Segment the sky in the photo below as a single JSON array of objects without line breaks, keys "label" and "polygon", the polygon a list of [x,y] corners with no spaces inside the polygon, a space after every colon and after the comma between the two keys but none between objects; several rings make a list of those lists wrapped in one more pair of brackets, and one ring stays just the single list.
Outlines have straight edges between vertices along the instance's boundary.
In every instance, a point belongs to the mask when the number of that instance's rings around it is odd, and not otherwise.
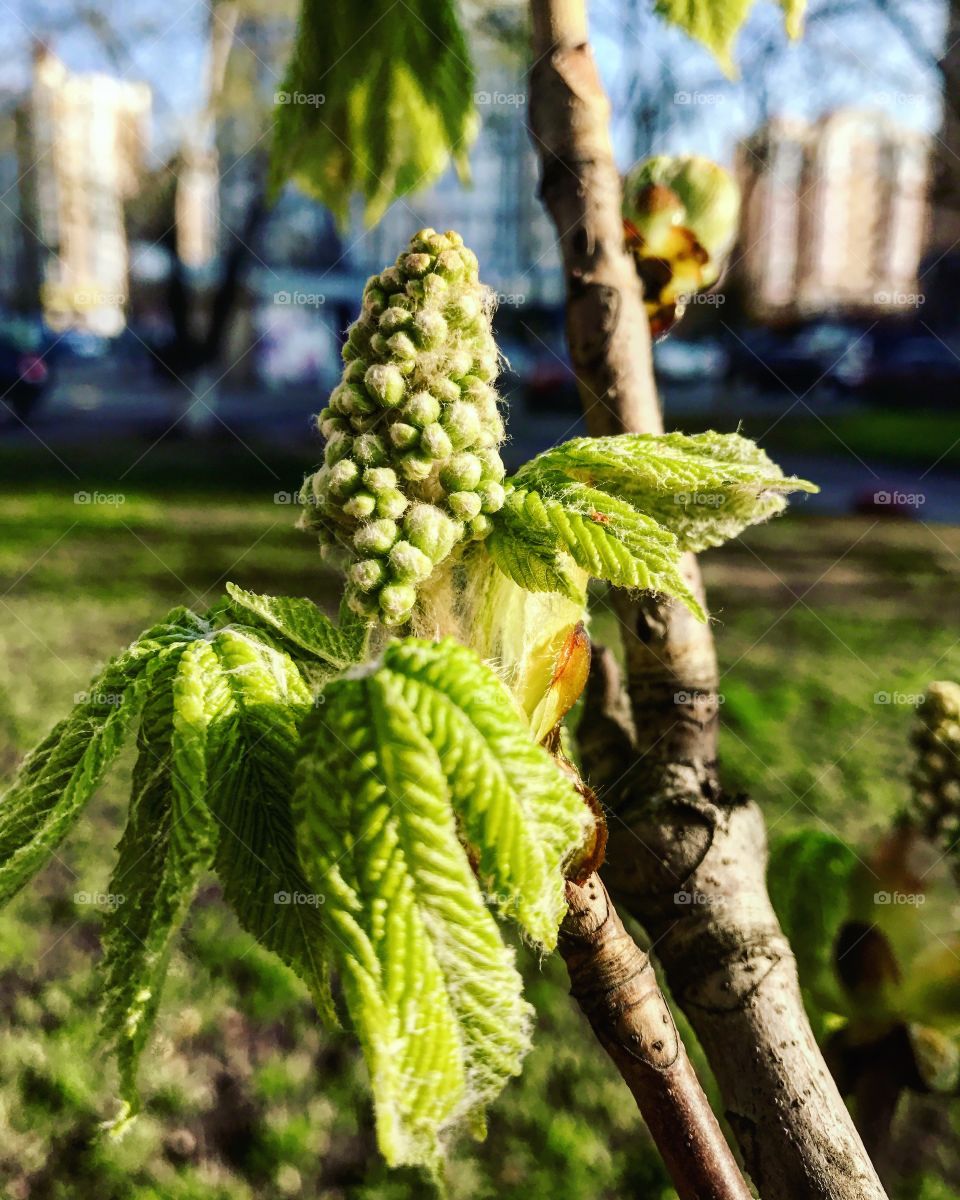
[{"label": "sky", "polygon": [[[940,79],[933,60],[943,40],[945,0],[890,0],[914,30],[912,47],[882,11],[883,0],[813,0],[804,39],[791,45],[785,35],[780,9],[768,0],[758,0],[739,40],[735,56],[743,67],[740,81],[725,80],[708,51],[652,13],[652,0],[590,0],[592,37],[603,77],[613,100],[615,145],[622,165],[627,166],[650,143],[657,152],[695,151],[729,162],[737,139],[752,131],[771,112],[811,118],[842,104],[881,108],[900,124],[934,133],[940,118]],[[0,91],[19,92],[27,85],[32,39],[47,36],[62,59],[74,70],[101,70],[150,83],[154,90],[155,145],[174,145],[202,101],[206,0],[92,0],[0,0],[5,55],[0,63]],[[90,27],[89,13],[100,14],[113,46],[113,59]],[[643,102],[658,114],[654,129],[640,128],[634,114]]]}]

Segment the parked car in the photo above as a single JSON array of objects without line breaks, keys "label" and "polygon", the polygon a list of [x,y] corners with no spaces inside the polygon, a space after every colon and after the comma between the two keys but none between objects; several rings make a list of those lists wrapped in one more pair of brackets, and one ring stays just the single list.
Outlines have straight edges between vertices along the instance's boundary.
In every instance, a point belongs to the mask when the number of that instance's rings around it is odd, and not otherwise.
[{"label": "parked car", "polygon": [[960,358],[954,350],[936,335],[925,330],[901,337],[877,337],[860,386],[866,397],[885,403],[910,403],[920,396],[926,404],[956,403],[960,394]]},{"label": "parked car", "polygon": [[729,354],[728,378],[734,383],[748,384],[765,391],[787,391],[800,398],[820,387],[842,392],[853,391],[862,385],[872,351],[872,343],[868,330],[856,324],[833,321],[820,321],[785,330],[756,327],[732,332],[728,346]]},{"label": "parked car", "polygon": [[39,318],[0,316],[0,399],[20,420],[25,420],[34,410],[51,382],[51,367],[48,355],[51,342]]}]

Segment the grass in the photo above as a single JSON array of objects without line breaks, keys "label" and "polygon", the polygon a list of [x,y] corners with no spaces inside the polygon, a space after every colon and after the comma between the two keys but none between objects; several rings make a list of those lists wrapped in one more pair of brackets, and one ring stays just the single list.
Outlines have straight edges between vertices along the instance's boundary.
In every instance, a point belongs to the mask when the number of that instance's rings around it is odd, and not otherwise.
[{"label": "grass", "polygon": [[[146,1113],[119,1143],[99,1136],[96,1124],[113,1112],[115,1073],[96,1031],[98,916],[76,893],[105,891],[124,800],[124,771],[102,789],[85,819],[40,878],[0,916],[0,1000],[8,1031],[0,1043],[0,1195],[83,1200],[244,1200],[252,1196],[400,1200],[424,1195],[424,1182],[413,1173],[386,1173],[373,1150],[364,1070],[349,1037],[319,1032],[301,986],[236,927],[209,886],[204,892],[174,958],[157,1036],[143,1063]],[[934,677],[960,676],[956,599],[960,564],[960,530],[869,519],[821,520],[789,516],[705,557],[723,675],[721,751],[726,782],[761,799],[775,834],[808,823],[834,829],[863,846],[878,836],[905,799],[911,707],[904,701]],[[94,450],[65,487],[39,454],[11,461],[0,494],[0,772],[9,776],[21,754],[64,712],[101,662],[168,606],[210,602],[231,578],[252,589],[332,598],[332,586],[308,540],[292,528],[293,509],[273,498],[306,464],[294,459],[268,470],[219,454],[225,485],[213,487],[209,453],[175,450],[176,477],[158,459],[120,484]],[[521,1077],[492,1109],[488,1142],[459,1146],[450,1184],[455,1199],[588,1200],[672,1196],[627,1093],[568,1000],[562,968],[552,959],[541,967],[524,956],[538,1021],[536,1046]],[[901,1185],[897,1197],[936,1200],[959,1196],[927,1175]],[[123,503],[74,503],[78,491],[123,492]]]}]

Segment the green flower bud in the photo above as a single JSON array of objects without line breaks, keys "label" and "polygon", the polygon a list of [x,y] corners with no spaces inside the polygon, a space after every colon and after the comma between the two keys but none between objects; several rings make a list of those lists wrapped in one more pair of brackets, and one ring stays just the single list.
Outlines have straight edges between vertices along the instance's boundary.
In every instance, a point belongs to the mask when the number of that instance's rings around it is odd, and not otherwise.
[{"label": "green flower bud", "polygon": [[455,351],[448,360],[447,368],[450,378],[459,383],[473,371],[474,357],[468,350],[460,349]]},{"label": "green flower bud", "polygon": [[447,555],[457,539],[458,531],[457,527],[450,517],[434,505],[426,503],[414,503],[405,516],[402,525],[404,538],[429,557],[436,564]]},{"label": "green flower bud", "polygon": [[347,458],[340,461],[330,468],[327,477],[329,493],[335,496],[346,496],[358,488],[360,472],[356,463],[351,459]]},{"label": "green flower bud", "polygon": [[389,565],[394,578],[401,582],[419,582],[426,579],[432,571],[434,564],[430,557],[406,540],[399,540],[392,548],[389,555]]},{"label": "green flower bud", "polygon": [[467,491],[472,491],[480,481],[482,473],[482,462],[476,455],[469,453],[460,453],[455,455],[441,468],[440,477],[441,484],[448,492]]},{"label": "green flower bud", "polygon": [[349,426],[347,418],[336,414],[333,409],[327,407],[316,417],[316,425],[318,430],[325,439],[329,440],[336,432],[348,432]]},{"label": "green flower bud", "polygon": [[477,492],[469,491],[458,491],[448,495],[447,500],[451,511],[456,518],[463,521],[469,521],[480,514],[481,508],[481,497]]},{"label": "green flower bud", "polygon": [[386,448],[382,440],[377,434],[365,433],[354,440],[353,453],[358,462],[365,467],[372,467],[381,466],[388,462],[388,456]]},{"label": "green flower bud", "polygon": [[440,275],[432,274],[421,280],[422,284],[423,294],[427,302],[440,303],[449,293],[449,284]]},{"label": "green flower bud", "polygon": [[387,305],[387,294],[378,286],[368,287],[364,294],[362,307],[364,314],[372,317],[376,317],[384,311]]},{"label": "green flower bud", "polygon": [[365,520],[373,515],[376,507],[376,497],[370,492],[362,490],[353,495],[349,500],[344,503],[342,511],[353,519],[360,520]]},{"label": "green flower bud", "polygon": [[431,380],[431,390],[442,403],[452,403],[460,398],[460,390],[457,383],[446,377]]},{"label": "green flower bud", "polygon": [[419,391],[409,398],[401,410],[404,417],[410,424],[419,428],[423,428],[439,419],[441,408],[440,401],[426,391]]},{"label": "green flower bud", "polygon": [[386,340],[390,352],[400,359],[415,361],[417,356],[417,348],[414,342],[406,332],[396,332]]},{"label": "green flower bud", "polygon": [[460,294],[448,304],[446,311],[447,319],[454,328],[463,329],[472,325],[482,315],[482,305],[480,299],[468,292]]},{"label": "green flower bud", "polygon": [[412,327],[412,336],[421,347],[428,349],[434,349],[448,338],[448,328],[447,323],[441,314],[430,310],[419,312],[414,319]]},{"label": "green flower bud", "polygon": [[378,321],[378,330],[385,336],[391,335],[411,322],[411,313],[404,308],[396,305],[392,305],[383,312]]},{"label": "green flower bud", "polygon": [[385,586],[379,594],[380,613],[384,622],[389,625],[393,625],[401,623],[409,617],[416,603],[417,596],[415,587],[409,584],[398,583]]},{"label": "green flower bud", "polygon": [[378,331],[371,336],[370,345],[370,352],[380,358],[388,357],[389,351],[386,337]]},{"label": "green flower bud", "polygon": [[466,531],[468,537],[472,540],[480,540],[484,539],[489,535],[493,528],[493,524],[489,517],[481,513],[468,522]]},{"label": "green flower bud", "polygon": [[363,474],[363,485],[375,494],[388,490],[397,488],[397,477],[393,468],[378,466],[366,468]]},{"label": "green flower bud", "polygon": [[349,455],[353,446],[354,439],[350,434],[337,431],[330,435],[324,450],[324,460],[327,466],[332,466]]},{"label": "green flower bud", "polygon": [[395,521],[388,519],[376,519],[361,526],[354,535],[353,542],[354,546],[361,554],[384,555],[388,552],[397,539],[399,531]]},{"label": "green flower bud", "polygon": [[383,407],[392,408],[399,404],[403,398],[405,387],[403,376],[396,366],[392,364],[373,364],[366,372],[364,378],[365,385],[368,391]]},{"label": "green flower bud", "polygon": [[436,263],[436,270],[439,275],[451,282],[455,282],[462,278],[465,272],[465,265],[462,258],[457,250],[452,249],[441,252],[438,256]]},{"label": "green flower bud", "polygon": [[409,451],[401,456],[398,465],[400,471],[404,478],[412,482],[421,482],[429,478],[433,471],[434,465],[434,460],[414,451]]},{"label": "green flower bud", "polygon": [[420,438],[421,445],[426,453],[434,459],[445,458],[451,454],[453,447],[451,439],[439,423],[434,423],[424,428]]},{"label": "green flower bud", "polygon": [[442,423],[451,444],[455,449],[462,449],[472,446],[477,440],[481,431],[481,417],[475,407],[467,401],[459,400],[449,406],[443,416]]},{"label": "green flower bud", "polygon": [[476,493],[480,498],[482,512],[489,514],[495,513],[501,509],[505,501],[505,490],[500,483],[490,480],[481,480],[476,489]]},{"label": "green flower bud", "polygon": [[402,516],[411,503],[399,489],[393,488],[378,492],[376,499],[376,516],[397,520]]},{"label": "green flower bud", "polygon": [[434,264],[434,260],[430,254],[425,252],[415,252],[404,255],[401,260],[402,269],[408,277],[418,279],[427,273]]},{"label": "green flower bud", "polygon": [[366,595],[358,590],[350,589],[346,595],[346,601],[349,608],[359,616],[372,619],[380,616],[379,595]]},{"label": "green flower bud", "polygon": [[386,572],[382,560],[376,558],[361,560],[353,564],[348,571],[348,579],[360,592],[369,592],[379,587],[386,577]]},{"label": "green flower bud", "polygon": [[365,362],[358,360],[354,360],[345,367],[343,374],[343,382],[362,385],[364,375],[366,368]]},{"label": "green flower bud", "polygon": [[380,287],[389,295],[393,293],[402,291],[406,282],[402,275],[395,266],[387,267],[380,275],[379,280]]},{"label": "green flower bud", "polygon": [[388,433],[392,443],[399,450],[407,450],[419,443],[420,431],[412,425],[402,422],[395,422],[389,426]]},{"label": "green flower bud", "polygon": [[430,253],[430,240],[437,236],[437,231],[431,227],[425,227],[417,232],[412,238],[410,245],[414,251],[425,252]]}]

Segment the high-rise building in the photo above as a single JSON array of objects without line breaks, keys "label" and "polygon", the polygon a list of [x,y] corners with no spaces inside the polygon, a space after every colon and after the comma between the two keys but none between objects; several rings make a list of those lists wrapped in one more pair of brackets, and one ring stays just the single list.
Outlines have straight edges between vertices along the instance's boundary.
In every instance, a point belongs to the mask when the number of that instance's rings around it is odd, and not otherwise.
[{"label": "high-rise building", "polygon": [[136,191],[148,137],[151,94],[148,85],[123,81],[101,74],[73,74],[43,45],[36,51],[31,89],[21,108],[19,144],[21,207],[29,263],[47,320],[55,328],[79,328],[110,336],[123,329],[128,289],[128,253],[123,204]]},{"label": "high-rise building", "polygon": [[915,307],[918,301],[917,271],[926,236],[929,142],[925,136],[899,127],[881,113],[840,110],[811,123],[776,118],[738,147],[738,169],[744,196],[740,242],[734,257],[735,267],[744,283],[747,303],[757,316],[789,319],[827,312],[878,312]]}]

